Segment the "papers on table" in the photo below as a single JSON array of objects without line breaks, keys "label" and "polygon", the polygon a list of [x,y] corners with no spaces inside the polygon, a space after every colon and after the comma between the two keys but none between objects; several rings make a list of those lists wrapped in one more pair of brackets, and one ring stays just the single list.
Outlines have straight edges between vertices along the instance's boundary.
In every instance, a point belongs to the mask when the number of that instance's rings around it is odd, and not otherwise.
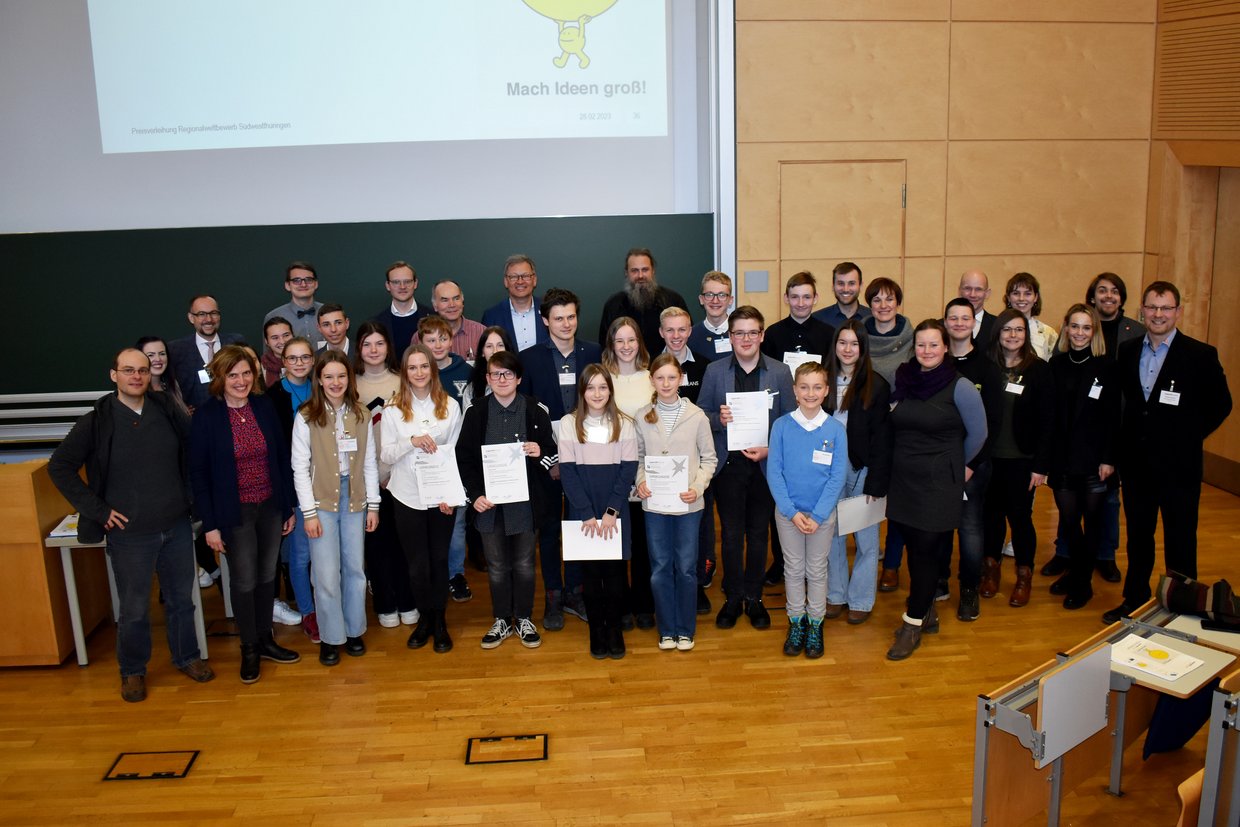
[{"label": "papers on table", "polygon": [[727,426],[727,447],[729,451],[743,450],[748,448],[768,446],[769,423],[768,414],[773,398],[769,392],[764,390],[752,392],[734,392],[726,394],[726,401],[733,419]]},{"label": "papers on table", "polygon": [[588,537],[582,530],[583,521],[567,521],[562,521],[562,552],[564,561],[615,560],[623,560],[623,551],[621,535],[622,521],[616,520],[615,530],[610,539],[603,539],[600,532]]},{"label": "papers on table", "polygon": [[67,516],[53,529],[49,536],[53,538],[76,537],[78,532],[79,515],[75,513]]},{"label": "papers on table", "polygon": [[524,444],[520,442],[511,442],[498,444],[481,446],[483,465],[484,485],[487,499],[496,504],[523,502],[530,500],[524,449]]},{"label": "papers on table", "polygon": [[846,498],[839,500],[837,510],[837,535],[843,537],[878,523],[885,519],[885,512],[887,501],[886,496],[867,503],[867,497],[863,495]]},{"label": "papers on table", "polygon": [[680,495],[689,490],[688,457],[684,455],[672,455],[668,456],[646,456],[644,460],[645,479],[647,486],[651,491],[651,496],[648,500],[648,508],[656,513],[667,514],[687,513],[690,507],[680,499]]},{"label": "papers on table", "polygon": [[1113,663],[1126,666],[1167,681],[1173,681],[1202,665],[1204,661],[1162,645],[1140,637],[1133,633],[1112,645],[1111,659]]},{"label": "papers on table", "polygon": [[466,498],[453,449],[451,445],[442,447],[434,453],[415,451],[414,462],[414,470],[420,496],[425,506],[432,507],[442,502],[452,506],[464,505]]},{"label": "papers on table", "polygon": [[821,354],[809,353],[802,351],[786,351],[783,356],[783,363],[787,365],[794,376],[798,367],[805,362],[815,362],[822,363],[822,358]]}]

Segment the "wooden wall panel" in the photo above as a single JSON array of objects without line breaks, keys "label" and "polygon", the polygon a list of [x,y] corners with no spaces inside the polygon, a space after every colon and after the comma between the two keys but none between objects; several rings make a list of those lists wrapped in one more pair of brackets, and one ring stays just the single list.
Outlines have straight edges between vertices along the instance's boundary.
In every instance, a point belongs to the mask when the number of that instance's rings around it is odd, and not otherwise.
[{"label": "wooden wall panel", "polygon": [[953,0],[951,14],[953,20],[1022,21],[1084,21],[1153,23],[1155,16],[1155,0],[1035,0]]},{"label": "wooden wall panel", "polygon": [[1164,22],[1233,13],[1240,13],[1240,0],[1161,0],[1158,4],[1158,22]]},{"label": "wooden wall panel", "polygon": [[1070,23],[955,23],[951,30],[951,92],[949,128],[951,139],[1124,138],[1147,139],[1150,131],[1150,87],[1153,76],[1153,30],[1149,25]]},{"label": "wooden wall panel", "polygon": [[941,255],[943,251],[944,215],[946,189],[946,144],[942,142],[854,142],[850,143],[774,143],[740,144],[737,148],[737,168],[738,258],[762,259],[778,257],[780,164],[784,161],[904,160],[907,167],[907,199],[905,245],[907,255]]},{"label": "wooden wall panel", "polygon": [[1148,144],[1143,141],[1041,141],[953,142],[949,150],[947,250],[948,255],[989,255],[1005,253],[1122,252],[1142,249]]},{"label": "wooden wall panel", "polygon": [[943,23],[857,22],[737,22],[736,31],[737,141],[772,141],[923,140],[945,138],[946,124],[948,24]]},{"label": "wooden wall panel", "polygon": [[[1240,331],[1235,323],[1235,311],[1240,305],[1240,169],[1230,168],[1221,171],[1218,186],[1217,212],[1208,341],[1217,347],[1223,365],[1232,367],[1229,378],[1232,395],[1240,398],[1240,376],[1233,369],[1240,364]],[[1236,462],[1240,462],[1240,415],[1233,414],[1205,444],[1206,450]]]},{"label": "wooden wall panel", "polygon": [[1240,140],[1240,13],[1226,16],[1164,23],[1158,26],[1153,104],[1154,118],[1153,136],[1157,138],[1194,138],[1216,140]]},{"label": "wooden wall panel", "polygon": [[904,299],[901,311],[915,325],[925,318],[941,318],[944,305],[949,298],[955,296],[958,277],[953,278],[950,293],[944,287],[944,259],[939,256],[934,257],[906,258],[905,263]]},{"label": "wooden wall panel", "polygon": [[973,266],[987,272],[992,292],[986,308],[995,314],[1004,308],[1003,289],[1008,279],[1017,272],[1029,272],[1039,279],[1043,303],[1042,320],[1057,330],[1061,327],[1063,317],[1068,307],[1075,303],[1084,301],[1087,285],[1099,272],[1114,272],[1124,278],[1129,290],[1129,299],[1125,308],[1126,315],[1135,317],[1138,311],[1142,263],[1140,252],[1117,254],[1074,254],[947,257],[945,265],[944,290],[956,296],[960,274]]},{"label": "wooden wall panel", "polygon": [[823,162],[784,162],[780,166],[780,259],[801,258],[900,257],[903,253],[903,191],[906,165],[903,161],[827,161]]},{"label": "wooden wall panel", "polygon": [[948,20],[951,5],[949,0],[884,0],[880,7],[872,0],[832,0],[828,3],[821,0],[737,0],[735,7],[735,19],[739,21],[756,20]]}]

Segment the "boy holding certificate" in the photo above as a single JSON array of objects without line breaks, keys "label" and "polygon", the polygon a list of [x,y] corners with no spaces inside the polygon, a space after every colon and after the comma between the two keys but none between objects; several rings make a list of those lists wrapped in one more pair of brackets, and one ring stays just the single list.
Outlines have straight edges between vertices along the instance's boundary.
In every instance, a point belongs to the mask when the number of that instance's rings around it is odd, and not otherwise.
[{"label": "boy holding certificate", "polygon": [[794,387],[798,409],[776,421],[770,435],[767,477],[776,510],[775,518],[784,552],[786,607],[789,618],[789,629],[783,652],[792,657],[804,652],[808,658],[820,658],[824,651],[821,627],[826,607],[827,581],[827,560],[836,532],[835,509],[850,466],[845,426],[822,410],[829,388],[826,369],[817,362],[805,362],[797,368]]}]

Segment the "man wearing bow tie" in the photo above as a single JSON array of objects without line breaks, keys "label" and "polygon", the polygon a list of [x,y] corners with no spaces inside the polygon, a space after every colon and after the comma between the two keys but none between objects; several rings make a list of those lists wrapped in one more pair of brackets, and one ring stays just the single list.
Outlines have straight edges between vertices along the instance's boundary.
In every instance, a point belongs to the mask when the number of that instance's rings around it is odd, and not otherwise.
[{"label": "man wearing bow tie", "polygon": [[264,324],[273,317],[280,316],[290,322],[294,336],[303,337],[317,345],[323,338],[319,332],[317,314],[322,303],[315,300],[318,283],[316,271],[311,263],[304,261],[293,261],[286,268],[284,288],[291,296],[291,300],[269,311],[264,318]]}]

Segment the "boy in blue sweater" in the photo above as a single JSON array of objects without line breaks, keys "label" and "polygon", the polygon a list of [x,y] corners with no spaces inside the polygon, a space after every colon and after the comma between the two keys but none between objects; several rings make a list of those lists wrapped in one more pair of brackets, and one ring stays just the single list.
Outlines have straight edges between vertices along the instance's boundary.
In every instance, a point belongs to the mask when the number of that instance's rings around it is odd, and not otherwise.
[{"label": "boy in blue sweater", "polygon": [[826,608],[827,559],[836,530],[836,507],[849,467],[846,427],[822,410],[830,386],[826,369],[818,362],[801,363],[794,376],[794,390],[798,409],[777,419],[771,429],[766,473],[768,485],[775,503],[775,522],[784,554],[785,589],[789,628],[783,651],[791,657],[804,652],[810,659],[823,656],[822,623]]}]

